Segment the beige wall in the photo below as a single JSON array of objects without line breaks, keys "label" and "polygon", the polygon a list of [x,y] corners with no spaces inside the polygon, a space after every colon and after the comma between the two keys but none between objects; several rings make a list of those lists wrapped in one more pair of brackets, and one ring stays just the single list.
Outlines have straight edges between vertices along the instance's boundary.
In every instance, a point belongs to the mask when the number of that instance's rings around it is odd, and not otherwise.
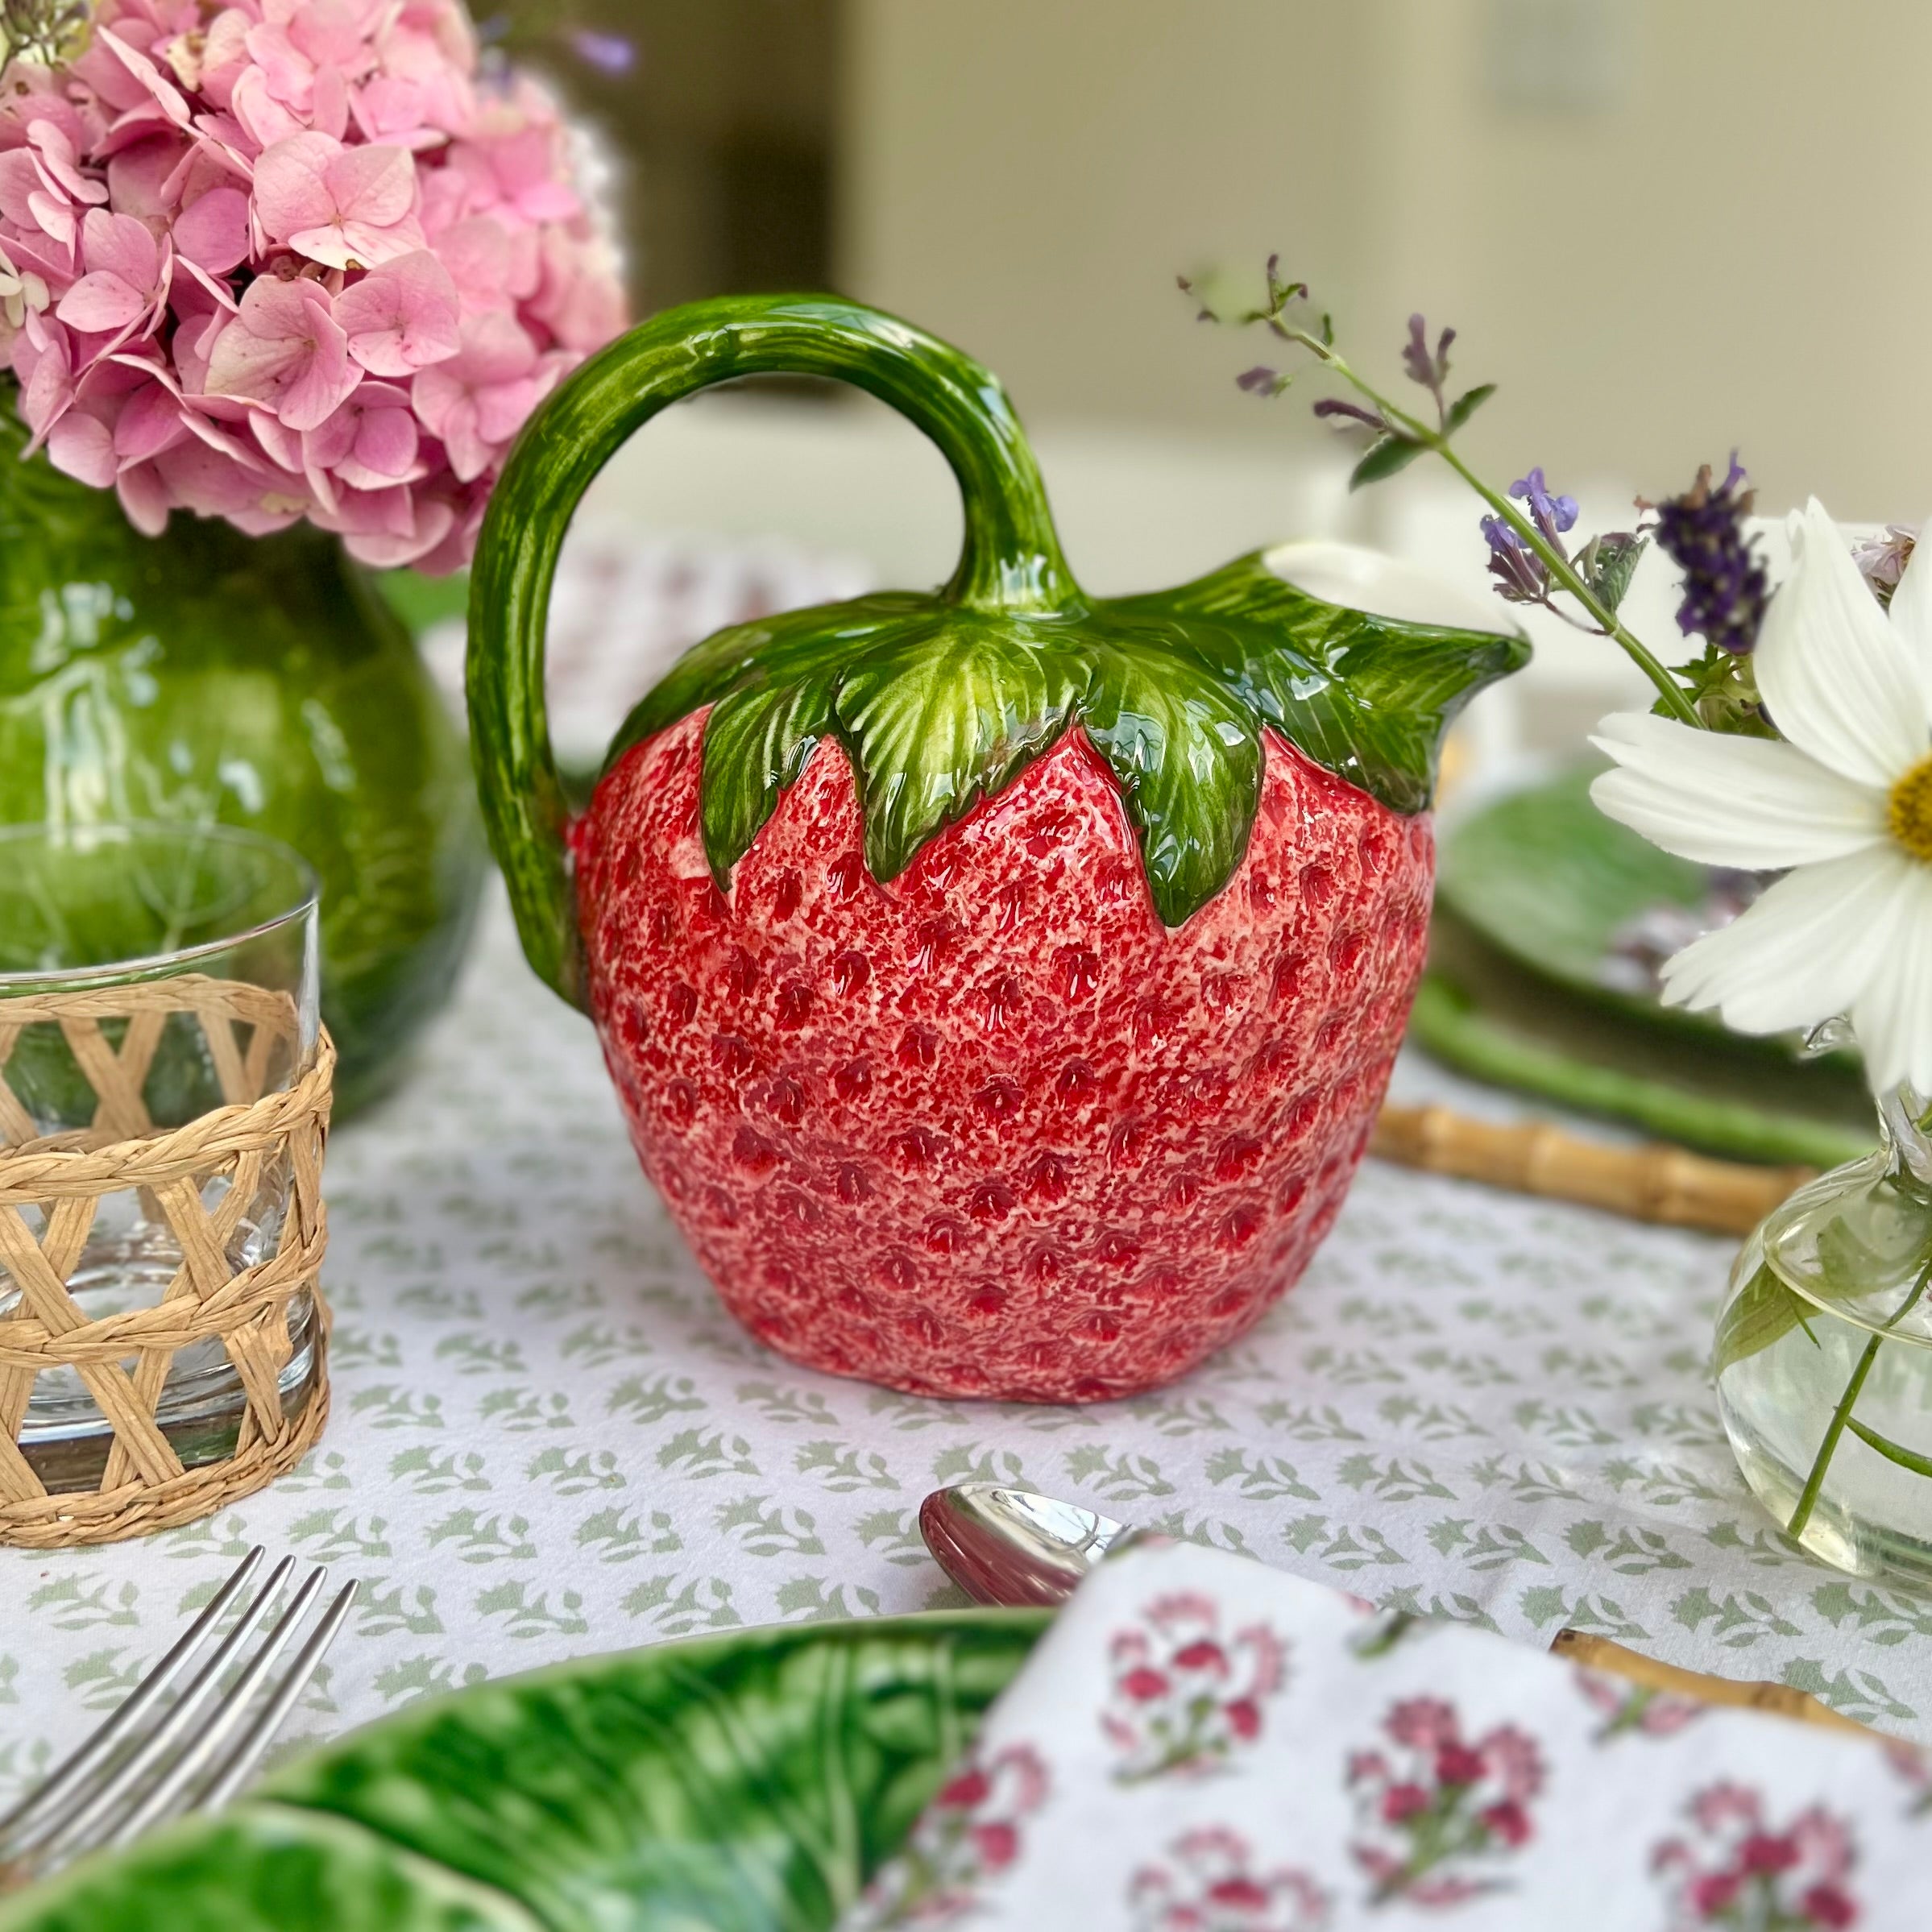
[{"label": "beige wall", "polygon": [[[1228,379],[1261,346],[1193,325],[1171,276],[1213,261],[1255,266],[1272,247],[1330,299],[1349,350],[1391,377],[1404,317],[1414,306],[1461,330],[1459,373],[1503,383],[1470,446],[1501,477],[1540,459],[1557,475],[1619,475],[1660,494],[1739,443],[1771,507],[1816,490],[1841,517],[1922,517],[1932,504],[1932,10],[1905,0],[848,0],[842,282],[959,340],[999,369],[1033,417],[1121,419],[1258,439],[1310,434],[1304,402],[1259,405],[1234,395]],[[1557,7],[1609,52],[1600,81],[1569,106],[1529,79],[1506,97],[1499,36],[1540,7]]]}]

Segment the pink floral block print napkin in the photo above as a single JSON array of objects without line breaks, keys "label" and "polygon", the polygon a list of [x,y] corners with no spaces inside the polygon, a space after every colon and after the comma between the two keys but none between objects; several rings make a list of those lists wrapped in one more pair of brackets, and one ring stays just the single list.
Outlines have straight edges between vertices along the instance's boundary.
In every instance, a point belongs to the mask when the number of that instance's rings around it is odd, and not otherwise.
[{"label": "pink floral block print napkin", "polygon": [[1932,1928],[1932,1776],[1917,1752],[1751,1712],[1715,1710],[1636,1688],[1466,1627],[1416,1623],[1399,1630],[1356,1601],[1250,1561],[1192,1546],[1141,1544],[1106,1562],[1087,1581],[990,1714],[977,1746],[927,1809],[907,1845],[841,1922],[841,1932],[945,1927],[1052,1932],[1338,1932],[1350,1927],[1578,1928],[1578,1932],[1799,1932]]}]

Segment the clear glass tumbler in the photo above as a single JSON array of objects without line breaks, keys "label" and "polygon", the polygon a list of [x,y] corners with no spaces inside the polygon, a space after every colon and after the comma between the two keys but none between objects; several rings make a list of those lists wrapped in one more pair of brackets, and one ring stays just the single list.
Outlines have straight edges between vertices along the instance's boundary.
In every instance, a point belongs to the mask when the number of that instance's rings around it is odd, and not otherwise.
[{"label": "clear glass tumbler", "polygon": [[[307,864],[286,846],[251,832],[206,825],[133,824],[0,829],[0,1148],[38,1144],[95,1150],[145,1138],[292,1087],[313,1063],[318,1044],[317,881]],[[101,1200],[65,1286],[87,1321],[158,1304],[187,1280],[181,1239],[149,1190],[132,1186]],[[35,1475],[50,1493],[97,1488],[109,1465],[112,1428],[77,1373],[44,1368],[23,1391],[0,1373],[0,1412]],[[247,1399],[240,1374],[218,1338],[180,1349],[166,1362],[122,1366],[159,1379],[154,1419],[186,1469],[233,1453]],[[241,1200],[232,1175],[209,1180],[200,1196],[230,1269],[254,1266],[276,1251],[293,1180],[286,1156],[260,1163]],[[317,1370],[314,1304],[305,1291],[288,1305],[289,1352],[275,1383],[284,1416],[301,1412]],[[0,1323],[22,1310],[23,1286],[10,1271],[0,1239]],[[39,1244],[48,1239],[48,1208],[10,1209]]]}]

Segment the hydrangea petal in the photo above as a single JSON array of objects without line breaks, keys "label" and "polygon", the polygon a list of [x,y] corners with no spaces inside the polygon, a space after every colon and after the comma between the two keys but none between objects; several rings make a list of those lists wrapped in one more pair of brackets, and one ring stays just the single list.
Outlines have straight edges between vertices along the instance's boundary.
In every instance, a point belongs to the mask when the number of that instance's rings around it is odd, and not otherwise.
[{"label": "hydrangea petal", "polygon": [[332,222],[338,209],[328,182],[329,166],[341,150],[341,143],[312,131],[293,134],[266,148],[255,163],[254,184],[255,210],[269,236],[285,242],[298,230],[319,226]]},{"label": "hydrangea petal", "polygon": [[[526,75],[477,74],[478,48],[459,0],[98,0],[91,46],[66,70],[23,69],[0,111],[0,298],[33,447],[56,433],[64,463],[115,489],[137,528],[160,529],[174,507],[225,517],[251,532],[276,529],[307,514],[368,553],[446,570],[466,560],[504,447],[542,395],[624,321],[616,263],[571,180],[571,151],[553,98]],[[487,312],[496,325],[469,332],[464,320]]]},{"label": "hydrangea petal", "polygon": [[414,251],[377,268],[342,292],[337,303],[336,317],[349,334],[350,352],[366,369],[379,375],[401,377],[455,354],[460,346],[458,292],[446,267],[429,251]]},{"label": "hydrangea petal", "polygon": [[86,275],[72,286],[55,308],[56,317],[68,326],[90,334],[108,334],[133,325],[146,310],[149,299],[118,276],[106,272]]},{"label": "hydrangea petal", "polygon": [[114,454],[112,432],[106,423],[83,410],[73,410],[53,428],[48,439],[48,454],[56,468],[94,487],[108,487],[114,482],[118,466]]},{"label": "hydrangea petal", "polygon": [[152,463],[143,462],[121,469],[114,484],[123,509],[135,529],[151,537],[161,535],[166,528],[172,507],[172,499],[157,468]]},{"label": "hydrangea petal", "polygon": [[316,75],[309,110],[311,123],[317,130],[339,140],[346,135],[349,121],[349,97],[346,82],[339,68],[331,65],[320,69]]},{"label": "hydrangea petal", "polygon": [[89,272],[106,272],[117,275],[138,290],[152,291],[160,280],[160,251],[152,230],[134,216],[96,209],[89,211],[82,223],[83,253]]},{"label": "hydrangea petal", "polygon": [[364,471],[392,479],[401,479],[416,463],[421,441],[413,414],[405,408],[392,408],[366,411],[363,415],[353,450],[353,458]]},{"label": "hydrangea petal", "polygon": [[317,427],[353,392],[363,374],[348,358],[346,337],[332,315],[327,292],[312,282],[257,280],[244,295],[239,313],[216,339],[209,359],[207,385],[211,393],[250,399],[271,406],[285,428],[299,432]]},{"label": "hydrangea petal", "polygon": [[184,128],[191,123],[192,111],[181,92],[148,57],[105,27],[95,28],[94,43],[113,54],[170,122]]},{"label": "hydrangea petal", "polygon": [[135,391],[125,403],[116,421],[114,439],[114,455],[122,464],[144,462],[183,439],[188,433],[179,402],[159,381],[151,381]]},{"label": "hydrangea petal", "polygon": [[105,184],[81,172],[73,142],[61,126],[49,120],[36,120],[28,127],[27,141],[36,156],[38,166],[52,186],[57,184],[77,201],[97,205],[108,201],[110,191]]},{"label": "hydrangea petal", "polygon": [[308,131],[299,117],[272,96],[263,72],[251,65],[235,82],[230,97],[229,113],[237,128],[252,143],[256,152],[265,152],[285,140],[299,138]]},{"label": "hydrangea petal", "polygon": [[205,193],[176,217],[172,227],[175,246],[181,255],[211,275],[224,276],[246,259],[249,251],[248,197],[238,189],[222,187]]},{"label": "hydrangea petal", "polygon": [[328,166],[326,177],[330,193],[344,216],[376,228],[392,226],[411,214],[415,198],[415,166],[413,156],[404,148],[386,146],[343,147]]}]

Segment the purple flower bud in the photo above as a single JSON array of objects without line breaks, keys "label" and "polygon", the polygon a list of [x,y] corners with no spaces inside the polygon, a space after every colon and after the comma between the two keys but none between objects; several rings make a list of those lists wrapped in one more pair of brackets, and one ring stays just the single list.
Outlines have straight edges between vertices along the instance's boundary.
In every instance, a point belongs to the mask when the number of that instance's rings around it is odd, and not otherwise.
[{"label": "purple flower bud", "polygon": [[636,63],[636,49],[633,43],[620,35],[588,28],[580,28],[571,31],[568,40],[573,50],[583,61],[613,77],[630,73]]},{"label": "purple flower bud", "polygon": [[1255,366],[1244,371],[1236,378],[1237,388],[1250,394],[1274,396],[1284,386],[1279,371],[1268,366]]},{"label": "purple flower bud", "polygon": [[1575,499],[1565,495],[1553,495],[1547,488],[1543,468],[1539,465],[1510,486],[1508,495],[1528,504],[1532,519],[1540,531],[1553,543],[1574,526],[1579,512]]},{"label": "purple flower bud", "polygon": [[1540,603],[1547,597],[1549,583],[1546,566],[1502,517],[1494,516],[1482,519],[1480,526],[1490,548],[1489,571],[1498,580],[1494,588],[1506,600],[1518,603]]},{"label": "purple flower bud", "polygon": [[1651,506],[1657,512],[1656,541],[1684,572],[1683,596],[1677,616],[1685,635],[1698,634],[1734,656],[1750,653],[1756,643],[1769,592],[1764,564],[1743,527],[1754,505],[1754,495],[1734,451],[1723,484],[1713,487],[1710,466],[1702,466],[1692,488],[1678,497]]},{"label": "purple flower bud", "polygon": [[1409,335],[1401,354],[1405,371],[1411,380],[1431,391],[1441,406],[1443,400],[1443,388],[1449,368],[1448,352],[1457,336],[1453,328],[1445,328],[1441,333],[1433,353],[1428,349],[1425,318],[1418,312],[1409,317]]},{"label": "purple flower bud", "polygon": [[1313,404],[1312,413],[1318,418],[1349,418],[1380,433],[1386,432],[1387,425],[1379,413],[1369,410],[1342,399],[1325,397]]}]

